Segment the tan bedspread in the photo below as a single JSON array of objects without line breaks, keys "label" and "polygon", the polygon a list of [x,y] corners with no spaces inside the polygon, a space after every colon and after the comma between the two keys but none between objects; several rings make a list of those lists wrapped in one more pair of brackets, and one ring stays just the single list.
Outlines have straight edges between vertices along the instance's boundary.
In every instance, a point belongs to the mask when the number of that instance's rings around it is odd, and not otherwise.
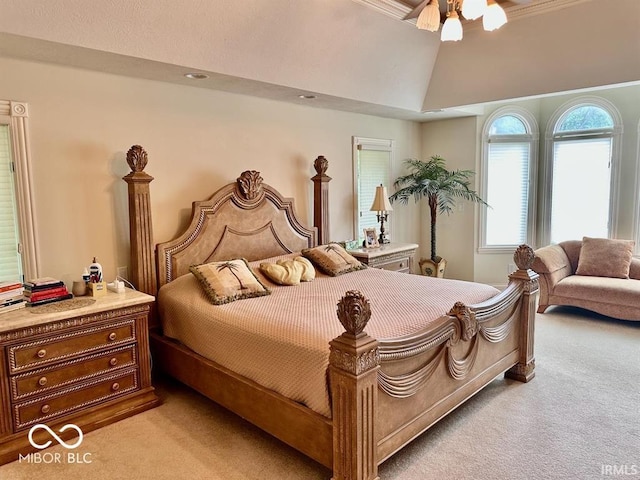
[{"label": "tan bedspread", "polygon": [[187,274],[162,287],[158,300],[164,334],[179,341],[197,353],[221,365],[310,408],[327,418],[331,416],[327,378],[329,347],[328,342],[344,332],[336,316],[336,304],[347,290],[358,289],[371,301],[372,317],[366,329],[367,334],[379,339],[392,338],[415,332],[449,311],[456,301],[472,304],[481,302],[497,294],[498,290],[490,286],[466,282],[430,278],[369,268],[332,278],[319,273],[314,281],[294,286],[278,286],[259,276],[272,291],[270,296],[241,300],[228,304],[216,306],[210,304],[192,274]]}]

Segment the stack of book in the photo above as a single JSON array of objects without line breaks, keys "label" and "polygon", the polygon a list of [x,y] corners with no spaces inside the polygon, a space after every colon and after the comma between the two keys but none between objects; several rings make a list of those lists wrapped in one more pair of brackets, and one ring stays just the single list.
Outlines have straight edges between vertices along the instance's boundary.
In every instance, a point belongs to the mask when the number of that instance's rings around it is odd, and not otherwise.
[{"label": "stack of book", "polygon": [[68,291],[64,283],[57,279],[50,277],[44,277],[24,282],[24,292],[27,302],[27,306],[36,306],[68,299],[74,297]]},{"label": "stack of book", "polygon": [[11,311],[25,306],[25,298],[23,294],[24,289],[21,282],[6,281],[4,282],[0,282],[0,313]]}]

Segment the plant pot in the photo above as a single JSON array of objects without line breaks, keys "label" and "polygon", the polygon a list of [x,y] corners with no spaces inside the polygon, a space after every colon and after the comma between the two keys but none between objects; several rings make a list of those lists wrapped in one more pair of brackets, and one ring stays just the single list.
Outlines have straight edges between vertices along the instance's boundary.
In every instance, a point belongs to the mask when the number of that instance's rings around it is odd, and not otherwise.
[{"label": "plant pot", "polygon": [[441,257],[436,257],[435,261],[428,259],[423,258],[419,260],[420,271],[422,275],[440,278],[443,278],[446,266],[446,260]]}]

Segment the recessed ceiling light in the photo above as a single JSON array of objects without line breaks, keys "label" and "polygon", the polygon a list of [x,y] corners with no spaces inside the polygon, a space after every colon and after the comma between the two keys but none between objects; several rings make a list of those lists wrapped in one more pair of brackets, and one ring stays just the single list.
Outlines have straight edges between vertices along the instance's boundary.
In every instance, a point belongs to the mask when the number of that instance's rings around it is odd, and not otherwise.
[{"label": "recessed ceiling light", "polygon": [[316,95],[306,95],[302,94],[297,96],[299,97],[297,98],[304,99],[313,99],[317,98]]},{"label": "recessed ceiling light", "polygon": [[435,113],[439,113],[444,112],[444,109],[431,109],[433,110],[429,110],[422,112],[425,114]]},{"label": "recessed ceiling light", "polygon": [[190,72],[192,73],[188,73],[184,74],[185,77],[190,79],[199,80],[209,78],[209,76],[205,74],[201,73],[196,73]]}]

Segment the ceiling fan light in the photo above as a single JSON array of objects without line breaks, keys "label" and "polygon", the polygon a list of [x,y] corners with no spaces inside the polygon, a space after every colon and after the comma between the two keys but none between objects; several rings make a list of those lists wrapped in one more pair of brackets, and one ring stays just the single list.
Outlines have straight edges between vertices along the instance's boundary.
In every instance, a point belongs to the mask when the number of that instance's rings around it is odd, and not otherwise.
[{"label": "ceiling fan light", "polygon": [[482,16],[485,12],[488,6],[487,4],[487,0],[464,0],[462,4],[462,14],[466,20],[474,20]]},{"label": "ceiling fan light", "polygon": [[460,41],[463,37],[463,32],[462,25],[459,18],[458,14],[454,10],[446,20],[443,26],[441,34],[441,41]]},{"label": "ceiling fan light", "polygon": [[488,31],[492,31],[497,29],[507,23],[507,19],[506,14],[502,7],[495,2],[495,0],[489,0],[487,8],[483,16],[483,24],[484,30]]},{"label": "ceiling fan light", "polygon": [[421,12],[417,19],[416,24],[419,29],[424,29],[432,32],[436,32],[439,28],[440,24],[440,15],[439,4],[438,0],[432,0]]}]

